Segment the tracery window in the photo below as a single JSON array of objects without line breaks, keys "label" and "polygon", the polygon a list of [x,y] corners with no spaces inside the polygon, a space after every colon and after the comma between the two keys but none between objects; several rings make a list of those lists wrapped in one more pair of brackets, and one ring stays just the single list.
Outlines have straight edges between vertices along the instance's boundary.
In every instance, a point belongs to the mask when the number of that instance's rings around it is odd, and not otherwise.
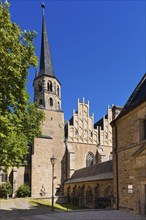
[{"label": "tracery window", "polygon": [[94,157],[93,153],[89,152],[86,157],[86,167],[92,166],[94,161]]}]

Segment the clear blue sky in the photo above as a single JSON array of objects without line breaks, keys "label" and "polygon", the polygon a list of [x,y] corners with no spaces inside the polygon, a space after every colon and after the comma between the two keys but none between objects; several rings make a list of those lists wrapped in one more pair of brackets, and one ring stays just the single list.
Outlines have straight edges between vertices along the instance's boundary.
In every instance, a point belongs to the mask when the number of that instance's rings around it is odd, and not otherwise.
[{"label": "clear blue sky", "polygon": [[[70,119],[73,108],[77,109],[77,98],[85,97],[85,101],[90,100],[90,107],[91,113],[94,112],[96,122],[100,118],[107,112],[107,105],[113,104],[123,106],[146,71],[146,13],[145,0],[100,1],[89,1],[68,0],[64,1],[60,0],[44,0],[46,6],[45,11],[45,16],[54,69],[56,75],[62,84],[62,106],[65,113],[65,120]],[[22,29],[36,30],[38,34],[35,40],[36,54],[40,57],[41,29],[42,21],[41,0],[8,0],[11,4],[11,9],[12,21],[17,22]],[[35,70],[31,68],[27,88],[32,100],[33,100],[33,86],[32,86]]]}]

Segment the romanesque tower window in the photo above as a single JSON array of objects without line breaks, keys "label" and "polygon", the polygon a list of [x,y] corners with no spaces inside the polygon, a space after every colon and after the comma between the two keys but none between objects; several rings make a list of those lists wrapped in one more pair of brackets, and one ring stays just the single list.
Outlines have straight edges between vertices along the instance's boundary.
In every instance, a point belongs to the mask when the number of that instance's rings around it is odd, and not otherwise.
[{"label": "romanesque tower window", "polygon": [[94,157],[93,153],[89,152],[86,157],[86,167],[92,166],[94,161]]},{"label": "romanesque tower window", "polygon": [[52,91],[51,92],[53,91],[52,85],[52,82],[49,80],[47,85],[48,91]]},{"label": "romanesque tower window", "polygon": [[53,99],[51,97],[49,100],[49,105],[52,106],[53,106]]},{"label": "romanesque tower window", "polygon": [[57,84],[57,95],[59,96],[60,95],[59,86]]},{"label": "romanesque tower window", "polygon": [[40,81],[38,85],[39,91],[40,93],[42,90],[42,83]]}]

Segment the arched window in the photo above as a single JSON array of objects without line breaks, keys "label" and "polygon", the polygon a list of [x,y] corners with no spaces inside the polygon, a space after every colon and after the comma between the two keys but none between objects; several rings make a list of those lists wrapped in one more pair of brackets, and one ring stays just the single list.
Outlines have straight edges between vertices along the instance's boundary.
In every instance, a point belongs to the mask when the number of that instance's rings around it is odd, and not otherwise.
[{"label": "arched window", "polygon": [[52,83],[49,79],[47,86],[48,87],[48,91],[51,91],[52,93],[53,89],[52,87]]},{"label": "arched window", "polygon": [[40,81],[38,84],[39,92],[43,91],[42,90],[42,83]]},{"label": "arched window", "polygon": [[51,97],[49,100],[49,105],[52,106],[53,106],[53,99]]},{"label": "arched window", "polygon": [[59,96],[60,95],[59,86],[57,84],[57,95]]},{"label": "arched window", "polygon": [[39,105],[43,105],[43,102],[41,98],[39,101]]},{"label": "arched window", "polygon": [[60,110],[60,103],[58,101],[58,110]]},{"label": "arched window", "polygon": [[94,157],[93,153],[89,152],[86,157],[86,167],[92,166],[93,165]]},{"label": "arched window", "polygon": [[91,186],[88,186],[87,190],[86,191],[86,201],[87,203],[91,203],[93,199],[93,192]]}]

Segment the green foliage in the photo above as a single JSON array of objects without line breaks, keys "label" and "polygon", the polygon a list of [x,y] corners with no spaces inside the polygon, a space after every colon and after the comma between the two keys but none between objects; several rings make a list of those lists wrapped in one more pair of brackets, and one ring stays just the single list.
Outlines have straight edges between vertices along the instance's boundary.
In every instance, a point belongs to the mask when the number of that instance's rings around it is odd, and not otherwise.
[{"label": "green foliage", "polygon": [[4,183],[0,186],[0,197],[5,198],[7,198],[7,196],[12,196],[12,185],[8,182]]},{"label": "green foliage", "polygon": [[26,197],[30,196],[30,189],[29,185],[24,184],[20,186],[16,192],[16,196],[19,197]]},{"label": "green foliage", "polygon": [[34,51],[33,41],[36,34],[36,31],[26,31],[22,32],[20,28],[17,24],[12,22],[10,18],[9,7],[9,3],[3,3],[5,4],[0,3],[0,156],[0,166],[3,166],[7,170],[8,167],[19,167],[26,156],[28,149],[28,143],[32,143],[34,137],[39,136],[41,132],[40,127],[42,121],[44,117],[43,111],[38,110],[36,104],[29,103],[29,96],[26,90],[27,77],[29,68],[32,66],[36,66],[38,61]]}]

